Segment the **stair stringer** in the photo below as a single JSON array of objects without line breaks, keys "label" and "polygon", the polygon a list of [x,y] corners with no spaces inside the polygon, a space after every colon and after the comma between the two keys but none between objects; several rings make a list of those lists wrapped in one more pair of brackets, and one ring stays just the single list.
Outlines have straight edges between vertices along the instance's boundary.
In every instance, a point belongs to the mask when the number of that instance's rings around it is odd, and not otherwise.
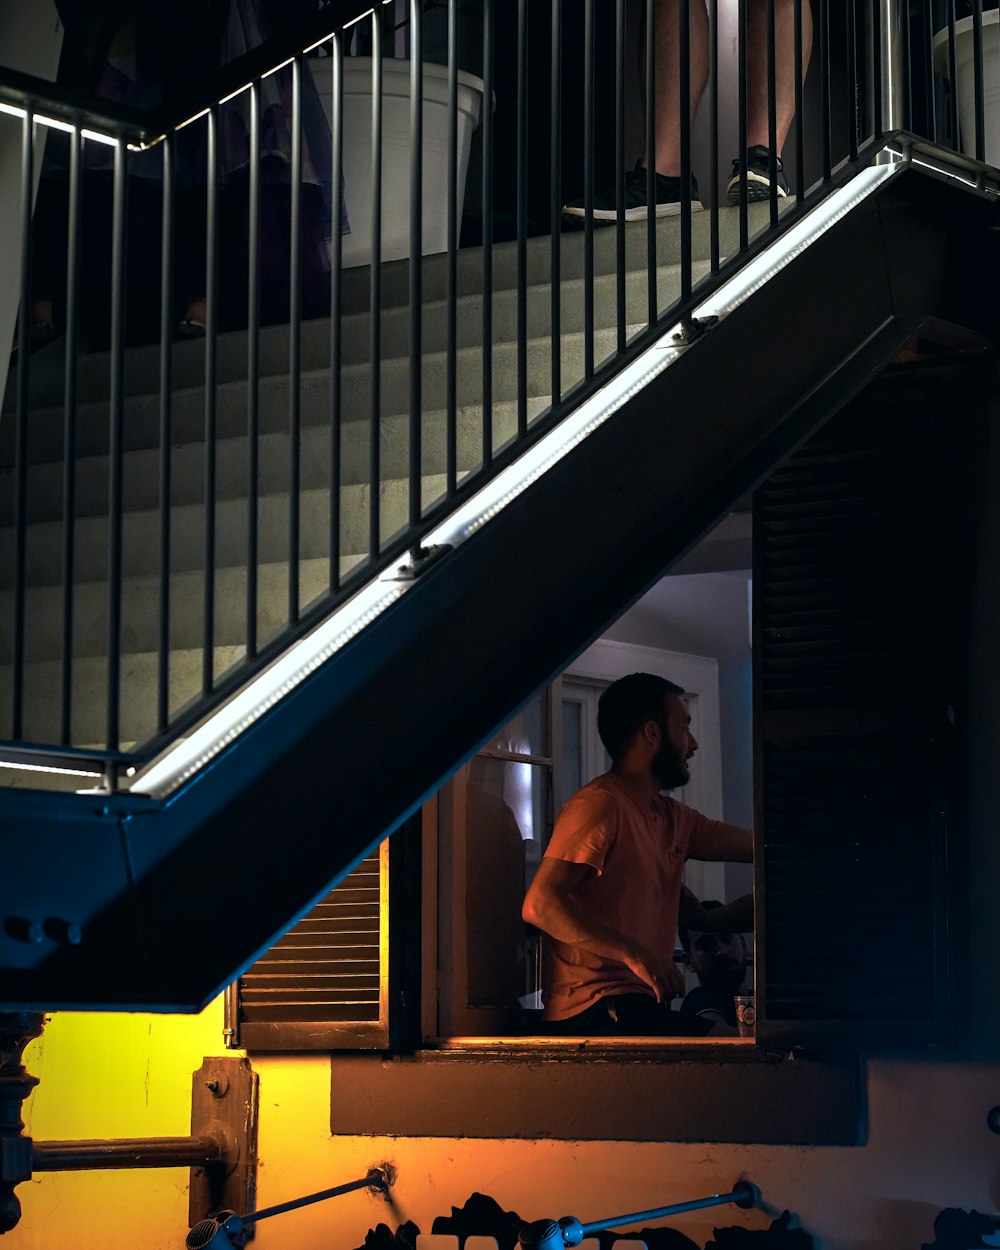
[{"label": "stair stringer", "polygon": [[5,840],[0,917],[72,919],[83,927],[79,945],[31,944],[0,934],[0,1006],[4,1008],[198,1010],[432,792],[509,715],[587,645],[749,489],[880,370],[928,317],[976,325],[978,297],[962,276],[996,216],[992,202],[907,169],[846,215],[475,535],[427,571],[412,589],[168,800],[0,791]]}]

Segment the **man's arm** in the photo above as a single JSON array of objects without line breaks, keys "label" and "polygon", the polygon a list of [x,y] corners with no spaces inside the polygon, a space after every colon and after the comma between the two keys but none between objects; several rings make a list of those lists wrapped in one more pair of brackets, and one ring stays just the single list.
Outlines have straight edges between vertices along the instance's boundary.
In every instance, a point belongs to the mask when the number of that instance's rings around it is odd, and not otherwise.
[{"label": "man's arm", "polygon": [[527,893],[522,909],[523,918],[560,942],[578,946],[595,954],[624,964],[654,991],[658,1003],[684,991],[684,976],[671,957],[647,949],[597,918],[580,902],[577,891],[588,875],[596,870],[590,866],[547,856],[542,861]]},{"label": "man's arm", "polygon": [[720,821],[709,821],[698,837],[696,853],[691,853],[691,858],[706,861],[753,862],[753,836],[750,830]]}]

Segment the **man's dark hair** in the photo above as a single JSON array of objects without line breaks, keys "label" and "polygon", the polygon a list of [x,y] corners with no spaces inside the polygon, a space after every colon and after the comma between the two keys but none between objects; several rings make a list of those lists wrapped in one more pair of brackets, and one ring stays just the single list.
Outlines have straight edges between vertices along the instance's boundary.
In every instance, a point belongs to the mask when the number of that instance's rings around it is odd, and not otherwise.
[{"label": "man's dark hair", "polygon": [[[678,934],[684,951],[689,954],[691,949],[690,942],[690,932],[684,925],[678,925]],[[701,901],[702,910],[708,911],[719,908],[723,906],[720,900],[710,899]]]},{"label": "man's dark hair", "polygon": [[616,681],[603,692],[599,699],[597,723],[600,738],[613,762],[618,760],[637,729],[647,720],[661,720],[667,696],[684,694],[682,688],[661,677],[646,673],[633,673]]}]

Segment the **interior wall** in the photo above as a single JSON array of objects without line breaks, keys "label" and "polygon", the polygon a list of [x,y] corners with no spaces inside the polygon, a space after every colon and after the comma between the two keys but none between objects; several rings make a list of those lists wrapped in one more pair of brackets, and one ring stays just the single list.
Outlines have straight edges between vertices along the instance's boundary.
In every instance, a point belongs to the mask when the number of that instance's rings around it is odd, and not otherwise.
[{"label": "interior wall", "polygon": [[[749,828],[753,822],[752,727],[752,688],[749,604],[750,570],[667,575],[611,627],[606,636],[618,641],[716,658],[719,668],[720,724],[723,770],[723,815],[727,821]],[[752,865],[726,865],[727,896],[733,898],[752,889]]]}]

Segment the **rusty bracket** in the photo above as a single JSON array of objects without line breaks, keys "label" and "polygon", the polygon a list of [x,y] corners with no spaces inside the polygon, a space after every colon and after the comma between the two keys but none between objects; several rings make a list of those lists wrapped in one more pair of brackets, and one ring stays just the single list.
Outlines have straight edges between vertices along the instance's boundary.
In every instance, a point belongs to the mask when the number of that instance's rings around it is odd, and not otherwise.
[{"label": "rusty bracket", "polygon": [[[200,1069],[193,1074],[191,1124],[192,1136],[220,1135],[226,1143],[225,1156],[219,1162],[191,1167],[189,1197],[189,1222],[192,1226],[214,1212],[226,1210],[248,1213],[256,1209],[257,1132],[259,1079],[246,1057],[205,1057]],[[251,1223],[245,1232],[248,1238],[254,1235]]]}]

